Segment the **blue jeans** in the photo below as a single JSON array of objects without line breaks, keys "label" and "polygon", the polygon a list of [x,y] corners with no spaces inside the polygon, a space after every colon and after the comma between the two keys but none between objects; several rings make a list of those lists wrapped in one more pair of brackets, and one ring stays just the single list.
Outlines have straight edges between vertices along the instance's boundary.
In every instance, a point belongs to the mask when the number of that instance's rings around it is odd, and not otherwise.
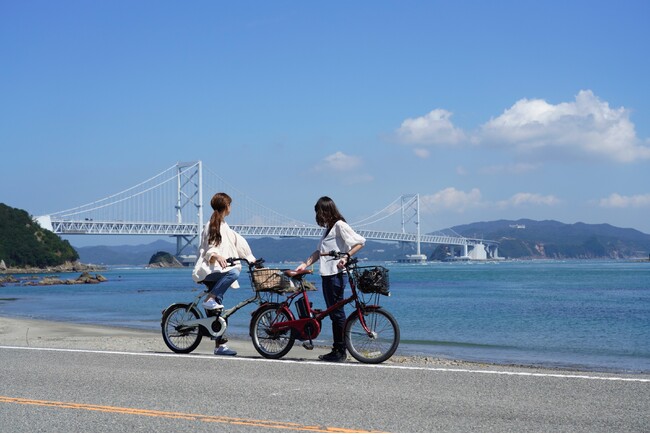
[{"label": "blue jeans", "polygon": [[208,287],[209,291],[216,299],[217,303],[222,304],[224,295],[228,289],[238,278],[240,274],[240,269],[236,268],[233,268],[224,273],[220,272],[210,273],[202,282]]},{"label": "blue jeans", "polygon": [[[327,308],[344,299],[344,291],[346,283],[344,273],[337,273],[339,274],[328,276],[322,276],[322,281],[323,293]],[[329,316],[332,322],[333,348],[339,351],[345,351],[346,348],[344,338],[344,327],[346,318],[344,306],[341,307],[331,312]]]}]

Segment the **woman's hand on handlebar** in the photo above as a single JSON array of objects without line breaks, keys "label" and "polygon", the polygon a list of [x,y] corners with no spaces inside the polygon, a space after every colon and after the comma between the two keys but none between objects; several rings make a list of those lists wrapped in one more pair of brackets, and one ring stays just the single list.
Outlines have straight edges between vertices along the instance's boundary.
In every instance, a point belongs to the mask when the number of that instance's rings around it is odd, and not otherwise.
[{"label": "woman's hand on handlebar", "polygon": [[347,253],[339,252],[337,252],[333,250],[326,255],[334,257],[332,258],[335,259],[339,259],[339,262],[337,264],[337,268],[341,270],[345,269],[347,263],[351,256]]},{"label": "woman's hand on handlebar", "polygon": [[245,262],[249,267],[249,269],[258,268],[264,268],[263,264],[264,264],[265,260],[263,258],[259,258],[252,262],[251,262],[246,258],[236,258],[232,257],[226,259],[228,265],[233,266],[237,263],[235,262],[241,261]]},{"label": "woman's hand on handlebar", "polygon": [[334,257],[332,259],[339,259],[339,262],[337,264],[337,268],[341,270],[345,269],[347,266],[355,264],[357,262],[356,258],[352,258],[349,253],[341,252],[337,252],[333,250],[326,255]]},{"label": "woman's hand on handlebar", "polygon": [[215,253],[211,253],[208,259],[209,263],[212,264],[218,263],[221,268],[225,268],[228,267],[228,259],[222,256]]}]

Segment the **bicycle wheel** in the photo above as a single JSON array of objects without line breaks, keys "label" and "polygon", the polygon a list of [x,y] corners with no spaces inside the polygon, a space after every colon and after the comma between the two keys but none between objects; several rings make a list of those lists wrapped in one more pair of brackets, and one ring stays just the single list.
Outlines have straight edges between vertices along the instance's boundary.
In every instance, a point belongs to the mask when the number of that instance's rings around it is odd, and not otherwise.
[{"label": "bicycle wheel", "polygon": [[276,305],[270,305],[260,309],[254,316],[251,322],[250,331],[253,344],[258,353],[266,358],[275,359],[279,359],[288,353],[294,344],[295,338],[292,334],[291,330],[286,330],[279,332],[275,332],[271,331],[271,326],[276,323],[293,320],[286,311],[282,310]]},{"label": "bicycle wheel", "polygon": [[374,364],[383,362],[392,356],[399,345],[400,335],[399,325],[393,316],[387,311],[381,308],[369,309],[363,314],[363,319],[370,333],[366,332],[361,323],[358,310],[354,312],[347,318],[345,329],[345,336],[346,346],[351,355],[360,362]]},{"label": "bicycle wheel", "polygon": [[188,327],[183,325],[188,321],[200,318],[199,312],[193,308],[188,310],[189,305],[179,304],[170,307],[164,312],[161,323],[163,339],[166,345],[175,353],[189,353],[196,349],[201,342],[202,336],[199,326],[194,326]]}]

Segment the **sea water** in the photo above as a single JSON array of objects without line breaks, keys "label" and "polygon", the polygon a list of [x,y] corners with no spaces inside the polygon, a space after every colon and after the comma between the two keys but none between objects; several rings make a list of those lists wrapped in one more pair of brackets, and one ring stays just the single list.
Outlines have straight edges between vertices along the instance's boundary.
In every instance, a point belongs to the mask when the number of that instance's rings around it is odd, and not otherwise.
[{"label": "sea water", "polygon": [[[401,341],[398,353],[485,362],[593,369],[622,372],[650,372],[650,263],[630,261],[577,261],[518,261],[408,264],[378,263],[390,269],[391,297],[381,297],[380,303],[395,316],[401,328]],[[159,330],[162,309],[175,302],[188,302],[201,293],[203,287],[192,282],[189,269],[113,268],[100,273],[109,281],[93,285],[22,286],[9,284],[0,288],[0,315]],[[248,305],[229,318],[229,335],[248,339],[248,327],[254,305]],[[227,291],[224,304],[229,307],[253,295],[245,270],[240,278],[241,288]],[[328,345],[332,342],[329,320],[325,319],[317,344]],[[311,292],[310,297],[315,307],[324,308],[324,302],[319,292]],[[77,278],[79,273],[62,274],[60,278]],[[320,288],[319,277],[312,277],[313,282]]]}]

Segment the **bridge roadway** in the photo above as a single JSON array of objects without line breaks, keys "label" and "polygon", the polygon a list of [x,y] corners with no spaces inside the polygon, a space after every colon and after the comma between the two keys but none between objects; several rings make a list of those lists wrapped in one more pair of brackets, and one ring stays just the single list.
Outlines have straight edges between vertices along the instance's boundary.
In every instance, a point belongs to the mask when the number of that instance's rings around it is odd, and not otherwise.
[{"label": "bridge roadway", "polygon": [[[195,223],[155,223],[112,221],[99,221],[87,220],[75,221],[51,220],[51,228],[43,226],[57,234],[116,235],[154,235],[177,236],[199,236],[199,226]],[[261,237],[287,237],[320,238],[323,232],[323,228],[315,226],[248,225],[231,224],[232,229],[244,236]],[[425,234],[420,236],[420,243],[464,246],[480,244],[496,246],[497,242],[475,238],[457,237],[442,235]],[[417,242],[417,234],[409,233],[367,230],[359,230],[358,233],[367,239],[381,241],[408,242]],[[46,224],[40,221],[42,226]]]}]

